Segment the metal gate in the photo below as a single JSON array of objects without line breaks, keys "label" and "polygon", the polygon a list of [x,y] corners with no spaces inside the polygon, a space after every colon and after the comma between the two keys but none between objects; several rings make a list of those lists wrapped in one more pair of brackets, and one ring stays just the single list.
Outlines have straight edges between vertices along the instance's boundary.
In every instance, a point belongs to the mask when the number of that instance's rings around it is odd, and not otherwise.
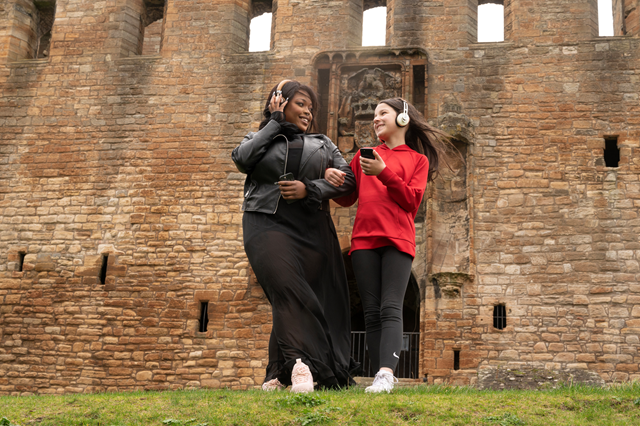
[{"label": "metal gate", "polygon": [[[403,333],[402,348],[399,361],[394,374],[398,378],[418,378],[419,368],[419,337],[420,333],[414,332],[410,333]],[[365,337],[366,333],[362,331],[352,331],[351,354],[355,361],[361,363],[363,370],[363,377],[373,377],[377,371],[371,371],[371,367]]]}]

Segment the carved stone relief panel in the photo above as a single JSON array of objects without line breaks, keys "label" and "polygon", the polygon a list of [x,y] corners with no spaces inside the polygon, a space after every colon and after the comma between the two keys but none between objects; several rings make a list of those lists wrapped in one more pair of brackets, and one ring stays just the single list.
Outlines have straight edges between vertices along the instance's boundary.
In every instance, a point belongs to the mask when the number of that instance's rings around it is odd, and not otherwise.
[{"label": "carved stone relief panel", "polygon": [[[380,144],[373,130],[373,120],[375,108],[380,101],[392,97],[402,97],[423,109],[425,104],[426,82],[426,52],[416,48],[391,50],[387,48],[364,48],[351,50],[319,53],[314,60],[318,75],[318,92],[325,105],[321,105],[319,118],[321,132],[326,133],[336,144],[348,161],[360,147],[375,146]],[[414,89],[414,81],[419,87]]]},{"label": "carved stone relief panel", "polygon": [[[443,169],[431,188],[431,211],[429,215],[431,234],[431,242],[430,269],[432,279],[439,276],[438,281],[451,281],[450,276],[462,277],[472,273],[471,260],[471,233],[470,222],[469,177],[470,146],[473,140],[473,127],[470,119],[464,115],[461,105],[454,95],[450,94],[444,97],[439,110],[440,114],[437,119],[432,121],[433,125],[450,134],[455,151],[449,161],[452,170]],[[450,292],[452,296],[456,292]]]},{"label": "carved stone relief panel", "polygon": [[402,78],[400,66],[394,66],[382,68],[370,66],[371,67],[345,67],[340,70],[340,107],[338,111],[338,145],[343,153],[354,152],[362,146],[376,146],[379,142],[373,130],[372,122],[377,104],[382,100],[392,97],[401,96]]}]

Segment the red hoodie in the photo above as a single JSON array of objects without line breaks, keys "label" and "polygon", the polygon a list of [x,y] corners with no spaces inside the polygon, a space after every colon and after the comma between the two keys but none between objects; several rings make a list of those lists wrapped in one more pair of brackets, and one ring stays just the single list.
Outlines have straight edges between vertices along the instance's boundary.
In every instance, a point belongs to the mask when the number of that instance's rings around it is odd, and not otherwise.
[{"label": "red hoodie", "polygon": [[356,178],[356,191],[349,196],[333,199],[342,206],[347,207],[359,200],[352,236],[350,253],[355,250],[375,248],[392,245],[400,251],[415,256],[415,227],[414,220],[426,188],[429,165],[427,157],[422,155],[405,145],[401,145],[392,149],[383,144],[375,148],[387,166],[378,176],[368,176],[363,173],[359,164],[360,152],[356,153],[350,164]]}]

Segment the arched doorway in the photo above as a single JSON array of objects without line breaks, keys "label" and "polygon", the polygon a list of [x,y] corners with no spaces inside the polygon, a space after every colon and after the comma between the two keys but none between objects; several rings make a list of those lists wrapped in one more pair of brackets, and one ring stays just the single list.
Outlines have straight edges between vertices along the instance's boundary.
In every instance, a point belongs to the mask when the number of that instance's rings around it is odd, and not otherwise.
[{"label": "arched doorway", "polygon": [[[420,306],[420,294],[417,282],[412,274],[409,281],[405,295],[403,306],[403,345],[398,365],[394,375],[399,378],[418,378],[419,371],[419,354]],[[373,377],[377,371],[371,371],[365,339],[365,329],[364,314],[350,258],[347,253],[343,254],[349,286],[351,311],[351,333],[352,337],[351,356],[363,365],[363,377]]]}]

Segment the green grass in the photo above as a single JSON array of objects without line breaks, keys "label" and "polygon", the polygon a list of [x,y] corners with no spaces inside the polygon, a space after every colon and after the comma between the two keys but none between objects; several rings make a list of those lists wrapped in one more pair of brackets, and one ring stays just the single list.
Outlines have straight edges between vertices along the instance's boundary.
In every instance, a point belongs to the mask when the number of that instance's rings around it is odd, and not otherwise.
[{"label": "green grass", "polygon": [[286,392],[207,390],[164,392],[139,392],[84,395],[0,397],[0,426],[93,425],[155,425],[159,426],[272,425],[464,425],[499,426],[536,425],[550,426],[561,425],[640,425],[640,383],[615,386],[605,389],[576,386],[544,391],[483,391],[462,387],[428,386],[398,389],[391,394],[365,394],[362,389],[356,388],[344,391],[327,391],[296,395]]}]

